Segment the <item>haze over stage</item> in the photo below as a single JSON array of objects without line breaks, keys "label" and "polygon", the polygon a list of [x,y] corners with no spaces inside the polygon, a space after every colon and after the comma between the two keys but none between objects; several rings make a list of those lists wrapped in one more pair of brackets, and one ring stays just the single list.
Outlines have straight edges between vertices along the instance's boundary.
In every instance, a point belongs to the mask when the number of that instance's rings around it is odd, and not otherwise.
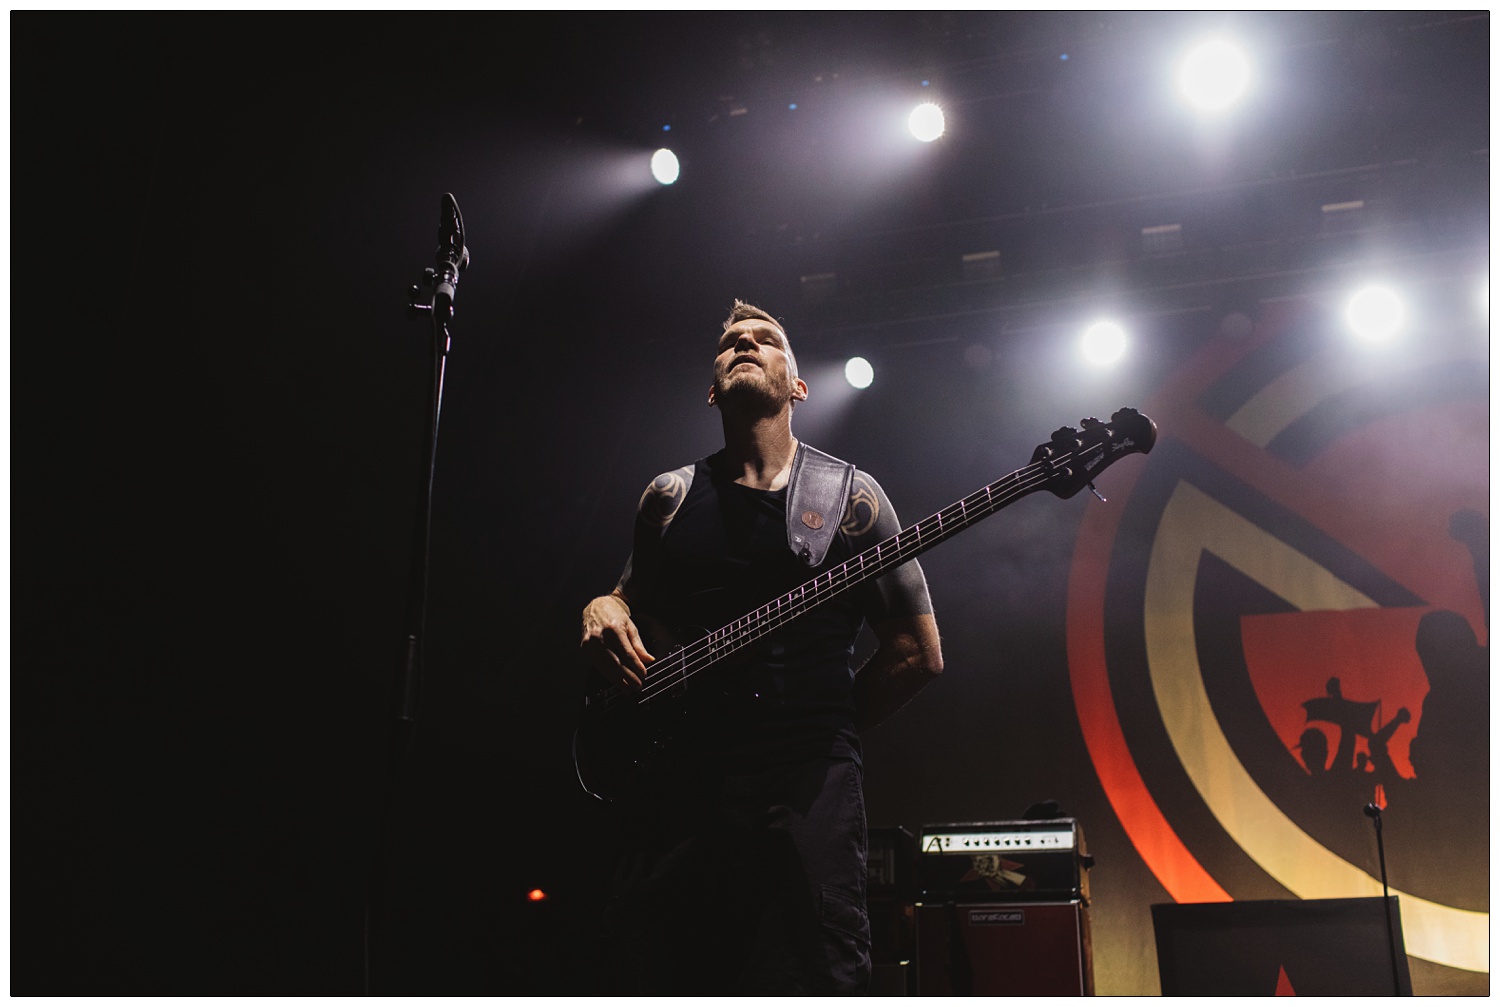
[{"label": "haze over stage", "polygon": [[[578,608],[620,576],[635,502],[653,476],[717,448],[718,421],[704,405],[718,323],[737,296],[782,316],[811,394],[793,419],[798,437],[871,470],[910,524],[1024,464],[1057,428],[1125,406],[1160,407],[1161,442],[1067,502],[1039,494],[923,557],[945,638],[943,679],[865,744],[871,826],[1009,820],[1054,797],[1090,836],[1096,990],[1104,995],[1158,992],[1149,906],[1213,887],[1237,899],[1303,899],[1305,874],[1270,862],[1267,821],[1242,822],[1194,781],[1223,771],[1265,798],[1307,842],[1371,878],[1369,737],[1334,776],[1313,777],[1304,761],[1320,733],[1333,766],[1341,739],[1302,708],[1337,673],[1348,699],[1412,715],[1390,736],[1385,841],[1409,947],[1430,929],[1412,905],[1487,914],[1487,800],[1463,754],[1489,742],[1465,715],[1486,706],[1463,673],[1487,639],[1489,20],[1487,12],[549,12],[353,15],[16,12],[11,16],[13,990],[22,994],[355,994],[362,988],[362,906],[377,826],[420,470],[428,333],[405,317],[407,287],[431,264],[440,194],[458,199],[472,256],[458,289],[437,466],[426,678],[395,814],[395,986],[419,994],[575,995],[595,988],[581,928],[604,880],[599,820],[570,775]],[[1208,113],[1183,100],[1179,69],[1197,43],[1233,42],[1248,67],[1238,99]],[[1487,991],[1488,973],[1412,957],[1417,993]],[[1113,364],[1080,356],[1094,325],[1112,325]],[[924,103],[942,110],[942,134],[924,143],[908,124]],[[1187,746],[1181,726],[1208,709],[1220,735]],[[669,186],[651,175],[652,154],[667,148],[680,172]],[[1422,721],[1460,740],[1422,755]],[[1164,655],[1150,648],[1181,629],[1196,648]],[[856,356],[874,379],[858,390],[845,377]]]}]

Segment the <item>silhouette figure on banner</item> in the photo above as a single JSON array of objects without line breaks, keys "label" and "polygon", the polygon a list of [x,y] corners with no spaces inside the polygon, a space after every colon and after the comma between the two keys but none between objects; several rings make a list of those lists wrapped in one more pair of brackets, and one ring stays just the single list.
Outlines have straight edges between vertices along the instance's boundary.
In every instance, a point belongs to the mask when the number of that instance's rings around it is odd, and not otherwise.
[{"label": "silhouette figure on banner", "polygon": [[[1325,695],[1308,700],[1302,704],[1308,721],[1330,723],[1339,729],[1338,747],[1331,765],[1327,762],[1327,741],[1322,730],[1310,727],[1302,734],[1300,746],[1305,764],[1311,775],[1345,773],[1374,774],[1376,781],[1384,783],[1403,778],[1389,756],[1389,741],[1397,729],[1411,720],[1410,712],[1403,706],[1390,721],[1377,728],[1381,701],[1355,701],[1343,696],[1340,679],[1333,677],[1328,680]],[[1355,753],[1359,738],[1365,739],[1368,752]]]},{"label": "silhouette figure on banner", "polygon": [[[1402,706],[1388,723],[1380,724],[1381,700],[1359,701],[1345,696],[1339,678],[1329,678],[1323,695],[1303,702],[1307,722],[1330,724],[1338,730],[1337,750],[1329,761],[1329,741],[1323,729],[1308,726],[1297,745],[1309,776],[1321,779],[1356,779],[1404,790],[1412,785],[1434,797],[1439,790],[1450,799],[1488,792],[1489,720],[1488,646],[1480,645],[1468,618],[1451,610],[1436,610],[1421,618],[1413,644],[1429,684],[1408,754],[1415,778],[1403,776],[1389,755],[1389,744],[1396,731],[1413,720],[1410,711]],[[1469,509],[1452,515],[1448,532],[1470,552],[1488,630],[1488,539],[1486,518]],[[1368,752],[1355,751],[1362,737]]]},{"label": "silhouette figure on banner", "polygon": [[[1487,794],[1489,775],[1488,757],[1489,713],[1488,644],[1481,646],[1469,621],[1457,612],[1441,610],[1427,614],[1418,625],[1415,646],[1428,680],[1429,691],[1425,699],[1416,737],[1411,741],[1410,758],[1418,780],[1449,784],[1462,783],[1464,792]],[[1488,571],[1488,538],[1486,518],[1476,512],[1467,510],[1454,513],[1449,524],[1449,535],[1466,546],[1471,555],[1484,614],[1486,634],[1489,626]]]},{"label": "silhouette figure on banner", "polygon": [[1423,618],[1418,626],[1416,649],[1430,684],[1417,734],[1410,744],[1410,759],[1419,779],[1464,779],[1471,787],[1488,782],[1488,646],[1480,646],[1467,618],[1450,611],[1434,611]]}]

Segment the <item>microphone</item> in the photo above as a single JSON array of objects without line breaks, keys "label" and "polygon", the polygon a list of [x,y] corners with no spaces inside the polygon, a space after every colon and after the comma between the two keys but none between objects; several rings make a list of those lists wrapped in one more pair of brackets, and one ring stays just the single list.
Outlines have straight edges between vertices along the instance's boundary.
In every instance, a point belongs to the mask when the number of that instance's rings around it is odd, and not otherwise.
[{"label": "microphone", "polygon": [[433,307],[439,318],[446,320],[452,316],[454,299],[459,275],[469,264],[470,254],[466,244],[461,214],[455,199],[451,193],[444,193],[441,200],[438,233],[439,244],[436,253],[435,289]]},{"label": "microphone", "polygon": [[455,199],[451,193],[445,193],[442,197],[440,208],[439,233],[438,264],[451,266],[455,272],[462,271],[469,263],[469,254],[465,242],[462,217]]}]

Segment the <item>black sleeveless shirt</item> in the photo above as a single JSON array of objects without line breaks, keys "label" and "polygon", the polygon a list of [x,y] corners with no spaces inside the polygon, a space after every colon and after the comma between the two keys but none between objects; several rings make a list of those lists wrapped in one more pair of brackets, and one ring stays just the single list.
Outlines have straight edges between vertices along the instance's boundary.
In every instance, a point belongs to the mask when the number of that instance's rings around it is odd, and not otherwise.
[{"label": "black sleeveless shirt", "polygon": [[[662,622],[683,640],[730,623],[900,529],[884,493],[866,473],[856,473],[849,509],[822,565],[812,570],[787,547],[786,488],[765,492],[736,483],[719,453],[695,463],[691,484],[665,531],[638,520],[634,551],[622,585],[631,604]],[[864,621],[931,611],[920,569],[914,560],[883,577],[842,593],[773,632],[740,659],[708,674],[727,686],[728,699],[696,714],[694,729],[682,741],[685,754],[728,771],[743,772],[816,757],[860,758],[852,689],[854,643]]]}]

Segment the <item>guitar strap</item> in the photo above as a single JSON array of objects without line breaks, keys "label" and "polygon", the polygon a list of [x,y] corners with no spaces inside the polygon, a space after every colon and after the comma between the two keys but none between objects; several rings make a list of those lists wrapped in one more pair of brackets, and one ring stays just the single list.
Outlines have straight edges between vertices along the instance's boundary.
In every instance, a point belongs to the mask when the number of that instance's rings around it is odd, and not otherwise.
[{"label": "guitar strap", "polygon": [[817,567],[823,562],[844,516],[855,467],[832,456],[799,442],[788,485],[786,520],[788,544],[792,551],[810,567]]}]

